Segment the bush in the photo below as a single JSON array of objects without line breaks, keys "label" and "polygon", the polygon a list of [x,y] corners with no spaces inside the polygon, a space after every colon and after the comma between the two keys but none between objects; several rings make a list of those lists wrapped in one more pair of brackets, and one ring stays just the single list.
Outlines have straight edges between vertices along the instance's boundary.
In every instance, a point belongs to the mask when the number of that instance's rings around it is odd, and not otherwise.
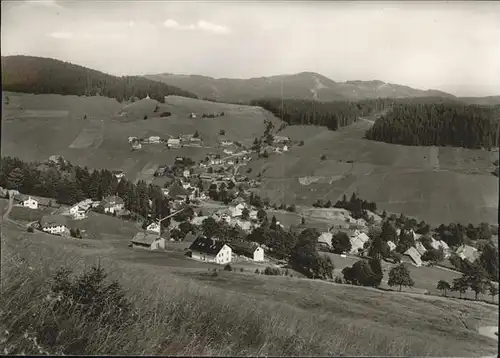
[{"label": "bush", "polygon": [[148,119],[148,116],[146,114],[143,119],[146,120]]},{"label": "bush", "polygon": [[27,232],[32,233],[34,232],[33,226],[32,228],[31,226],[27,228]]},{"label": "bush", "polygon": [[326,160],[326,158],[327,158],[325,154],[321,155],[320,159],[322,160]]},{"label": "bush", "polygon": [[167,117],[171,116],[171,112],[162,112],[160,115],[160,117]]},{"label": "bush", "polygon": [[221,129],[219,132],[219,135],[225,135],[225,130]]},{"label": "bush", "polygon": [[240,272],[244,272],[244,268],[240,268]]},{"label": "bush", "polygon": [[224,267],[224,271],[233,271],[233,270],[230,264],[228,264]]},{"label": "bush", "polygon": [[266,267],[264,271],[265,276],[266,275],[270,275],[277,276],[281,275],[281,270],[278,268],[276,268]]},{"label": "bush", "polygon": [[257,268],[255,271],[255,274],[260,274],[259,270]]},{"label": "bush", "polygon": [[336,276],[334,280],[335,283],[342,284],[343,282],[342,278],[340,276]]},{"label": "bush", "polygon": [[302,139],[299,143],[299,146],[303,146],[304,145],[304,141]]}]

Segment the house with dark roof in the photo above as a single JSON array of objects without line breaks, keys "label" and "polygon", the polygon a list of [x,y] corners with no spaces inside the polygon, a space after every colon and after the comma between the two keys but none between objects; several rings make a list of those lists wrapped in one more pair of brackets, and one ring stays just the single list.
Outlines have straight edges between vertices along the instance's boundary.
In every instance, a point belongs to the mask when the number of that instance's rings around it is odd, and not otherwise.
[{"label": "house with dark roof", "polygon": [[244,256],[251,259],[255,261],[264,261],[264,251],[262,247],[258,244],[254,242],[252,242],[241,240],[235,240],[229,243],[233,253],[238,254],[236,255]]},{"label": "house with dark roof", "polygon": [[221,241],[217,239],[212,239],[202,236],[197,237],[190,246],[189,249],[192,258],[200,261],[216,263],[217,264],[226,264],[231,262],[232,254],[232,250],[230,246]]},{"label": "house with dark roof", "polygon": [[66,217],[59,215],[46,215],[41,218],[39,222],[41,230],[48,233],[60,235],[67,231],[68,227]]},{"label": "house with dark roof", "polygon": [[137,248],[142,248],[147,249],[151,251],[161,249],[165,249],[165,238],[161,237],[157,234],[150,233],[146,232],[138,232],[131,241],[132,247]]},{"label": "house with dark roof", "polygon": [[106,213],[114,213],[120,211],[124,209],[124,203],[123,199],[118,196],[108,196],[101,201],[101,205],[103,206],[105,214]]},{"label": "house with dark roof", "polygon": [[[20,205],[28,207],[33,208],[33,201],[37,201],[37,208],[41,206],[43,207],[47,207],[58,208],[61,206],[55,199],[37,196],[20,194],[16,196],[14,200],[20,204]],[[28,201],[28,203],[25,202]]]}]

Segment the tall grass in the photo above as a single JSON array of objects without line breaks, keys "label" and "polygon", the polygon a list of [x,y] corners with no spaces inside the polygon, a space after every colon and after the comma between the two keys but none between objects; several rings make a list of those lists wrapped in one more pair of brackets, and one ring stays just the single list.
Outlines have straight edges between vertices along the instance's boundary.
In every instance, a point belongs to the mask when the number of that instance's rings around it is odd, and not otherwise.
[{"label": "tall grass", "polygon": [[[60,266],[73,268],[76,278],[98,261],[95,257],[82,255],[74,248],[49,245],[21,240],[6,244],[2,238],[2,269],[0,309],[0,329],[4,336],[0,338],[0,351],[11,354],[93,354],[178,355],[215,355],[219,356],[278,355],[327,355],[472,356],[478,353],[492,354],[494,345],[484,344],[485,337],[469,344],[467,340],[479,337],[463,330],[460,339],[467,343],[454,342],[456,332],[451,328],[440,336],[421,330],[422,324],[416,324],[415,332],[400,328],[396,319],[387,326],[382,309],[378,318],[374,307],[367,308],[368,319],[359,318],[358,306],[349,306],[348,298],[337,297],[345,302],[342,307],[321,292],[317,300],[311,292],[318,289],[312,281],[309,292],[299,291],[295,298],[281,299],[288,293],[277,283],[273,291],[266,288],[269,296],[260,295],[247,288],[239,290],[234,284],[229,290],[216,285],[216,280],[224,280],[224,274],[234,283],[239,279],[266,280],[264,285],[272,285],[271,280],[293,280],[288,278],[267,277],[230,272],[202,281],[186,276],[175,275],[164,268],[127,263],[101,258],[99,263],[110,275],[105,281],[118,280],[125,289],[127,299],[132,306],[132,314],[112,325],[104,319],[114,312],[115,301],[102,301],[102,315],[95,317],[90,310],[84,310],[68,305],[63,315],[53,308],[57,301],[51,289],[54,275]],[[351,317],[347,310],[353,310]]]}]

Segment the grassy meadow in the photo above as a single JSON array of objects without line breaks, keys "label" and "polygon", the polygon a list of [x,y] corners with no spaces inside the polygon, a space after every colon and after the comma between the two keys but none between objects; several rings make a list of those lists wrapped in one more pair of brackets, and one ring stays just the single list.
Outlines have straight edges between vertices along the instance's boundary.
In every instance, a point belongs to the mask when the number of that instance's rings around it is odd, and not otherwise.
[{"label": "grassy meadow", "polygon": [[[29,234],[5,222],[2,237],[2,291],[0,315],[1,329],[10,332],[0,345],[12,354],[29,353],[38,354],[30,337],[38,336],[38,342],[48,342],[44,335],[51,326],[50,305],[43,300],[47,296],[49,279],[59,266],[71,267],[76,274],[98,263],[110,273],[110,278],[120,280],[138,313],[123,326],[105,331],[84,315],[71,316],[70,321],[58,322],[58,328],[75,327],[42,347],[50,353],[89,354],[236,355],[341,355],[462,356],[494,355],[497,351],[496,341],[476,334],[478,326],[496,325],[498,320],[498,306],[406,293],[390,293],[372,289],[287,277],[271,277],[247,273],[219,271],[217,276],[209,275],[208,268],[216,265],[207,265],[183,258],[182,253],[165,255],[130,249],[119,251],[118,247],[104,240],[70,240],[41,233]],[[87,344],[79,346],[71,343],[83,339]]]}]

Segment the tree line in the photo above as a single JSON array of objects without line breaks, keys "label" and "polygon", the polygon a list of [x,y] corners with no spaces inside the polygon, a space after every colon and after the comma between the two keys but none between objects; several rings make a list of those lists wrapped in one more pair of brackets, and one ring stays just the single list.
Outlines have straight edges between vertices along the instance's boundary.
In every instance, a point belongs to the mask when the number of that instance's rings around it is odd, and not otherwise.
[{"label": "tree line", "polygon": [[269,111],[290,125],[308,125],[325,126],[331,130],[336,130],[341,127],[347,126],[357,121],[358,117],[367,116],[377,112],[383,111],[391,106],[394,100],[389,99],[377,99],[360,101],[356,102],[352,101],[343,101],[323,102],[310,100],[288,99],[284,100],[278,99],[260,99],[249,102],[254,106],[259,106]]},{"label": "tree line", "polygon": [[[87,198],[99,200],[111,195],[117,195],[124,200],[125,208],[138,215],[144,220],[164,217],[170,214],[170,207],[169,200],[165,198],[160,187],[152,184],[148,185],[142,180],[135,184],[124,178],[118,181],[111,171],[105,169],[91,171],[86,167],[77,166],[60,159],[59,163],[26,163],[17,158],[7,157],[2,157],[0,161],[0,186],[17,190],[24,194],[54,198],[61,204],[72,205]],[[168,219],[161,223],[168,226]]]},{"label": "tree line", "polygon": [[84,67],[53,59],[27,56],[10,56],[2,58],[2,85],[4,91],[8,91],[41,94],[55,94],[68,95],[91,96],[99,95],[117,99],[120,102],[134,98],[144,98],[149,95],[149,97],[163,103],[165,102],[165,96],[174,95],[186,97],[197,98],[195,94],[167,84],[151,80],[138,76],[129,76],[117,77]]},{"label": "tree line", "polygon": [[500,106],[491,106],[465,105],[457,103],[396,103],[391,110],[376,121],[374,125],[366,133],[367,139],[391,143],[418,146],[450,146],[480,149],[484,148],[489,149],[494,146],[498,146],[497,132],[499,124]]}]

